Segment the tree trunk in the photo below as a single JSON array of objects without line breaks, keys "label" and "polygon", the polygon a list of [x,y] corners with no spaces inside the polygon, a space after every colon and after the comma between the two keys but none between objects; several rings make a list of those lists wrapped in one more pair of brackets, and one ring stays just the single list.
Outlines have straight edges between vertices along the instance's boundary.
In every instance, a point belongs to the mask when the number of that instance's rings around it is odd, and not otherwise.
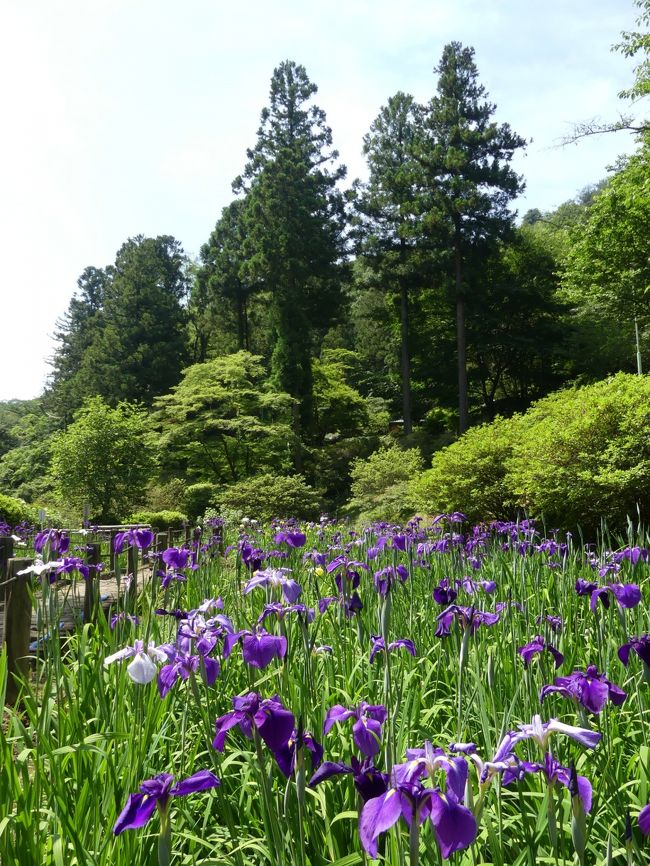
[{"label": "tree trunk", "polygon": [[456,305],[457,350],[458,362],[459,419],[459,433],[463,434],[468,428],[468,400],[467,377],[466,344],[465,311],[465,300],[462,287],[462,268],[460,238],[460,230],[457,224],[455,235],[455,271]]},{"label": "tree trunk", "polygon": [[412,420],[411,397],[410,379],[409,334],[408,292],[403,277],[400,281],[401,334],[401,369],[403,413],[403,428],[404,434],[408,435],[412,433]]},{"label": "tree trunk", "polygon": [[238,348],[240,351],[246,349],[246,343],[245,308],[244,306],[245,302],[241,295],[237,295],[236,299],[237,311],[238,343]]}]

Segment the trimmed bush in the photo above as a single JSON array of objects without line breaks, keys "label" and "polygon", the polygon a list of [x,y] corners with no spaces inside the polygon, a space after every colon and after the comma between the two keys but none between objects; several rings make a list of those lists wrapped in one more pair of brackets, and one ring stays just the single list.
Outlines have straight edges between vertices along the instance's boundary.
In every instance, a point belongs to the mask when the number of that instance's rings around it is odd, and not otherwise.
[{"label": "trimmed bush", "polygon": [[320,495],[306,481],[302,475],[281,476],[268,473],[246,479],[222,489],[214,498],[213,503],[218,513],[222,507],[227,511],[241,512],[242,515],[259,520],[294,517],[301,519],[315,519],[320,515]]},{"label": "trimmed bush", "polygon": [[183,524],[189,522],[187,514],[170,510],[162,510],[160,511],[142,511],[132,514],[127,521],[129,523],[136,523],[149,524],[156,529],[163,531],[169,529],[179,529],[183,527]]},{"label": "trimmed bush", "polygon": [[363,521],[385,520],[396,522],[413,514],[414,508],[414,500],[409,487],[410,483],[422,470],[422,457],[417,449],[402,450],[396,445],[381,449],[364,460],[355,460],[351,471],[352,483],[351,487],[352,497],[347,507],[348,511],[357,515]]},{"label": "trimmed bush", "polygon": [[37,510],[20,499],[2,494],[0,494],[0,523],[8,523],[12,528],[23,522],[33,523],[37,523]]},{"label": "trimmed bush", "polygon": [[611,530],[625,529],[628,516],[636,519],[637,509],[646,520],[650,517],[650,377],[621,374],[589,386],[561,391],[539,401],[526,414],[473,429],[456,442],[434,455],[431,468],[410,485],[418,509],[429,513],[454,510],[464,511],[471,519],[516,516],[518,510],[545,520],[547,526],[568,529],[580,528],[593,535],[604,518]]}]

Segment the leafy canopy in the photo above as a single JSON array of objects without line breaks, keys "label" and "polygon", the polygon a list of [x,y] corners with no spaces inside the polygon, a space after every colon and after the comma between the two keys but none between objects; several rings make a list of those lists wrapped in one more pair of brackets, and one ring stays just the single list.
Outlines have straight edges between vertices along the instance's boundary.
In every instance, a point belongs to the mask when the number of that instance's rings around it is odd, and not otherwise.
[{"label": "leafy canopy", "polygon": [[56,491],[63,506],[79,519],[85,502],[89,504],[91,519],[101,522],[118,521],[141,502],[146,485],[155,468],[156,454],[147,437],[147,415],[140,407],[122,401],[113,409],[100,397],[93,397],[86,400],[67,430],[56,435],[53,442],[52,471]]}]

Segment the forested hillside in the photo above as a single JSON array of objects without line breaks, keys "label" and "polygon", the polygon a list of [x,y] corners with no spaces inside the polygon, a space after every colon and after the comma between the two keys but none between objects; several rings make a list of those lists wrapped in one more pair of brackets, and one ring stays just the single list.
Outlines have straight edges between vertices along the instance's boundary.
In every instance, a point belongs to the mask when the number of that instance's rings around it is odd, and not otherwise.
[{"label": "forested hillside", "polygon": [[[0,402],[0,492],[27,502],[27,514],[43,506],[64,520],[80,520],[84,506],[92,521],[125,520],[139,513],[175,511],[193,520],[211,508],[264,515],[368,512],[378,517],[417,507],[403,492],[404,472],[419,473],[437,452],[471,427],[524,411],[534,402],[566,386],[592,383],[619,372],[642,373],[650,360],[650,130],[621,121],[575,133],[637,135],[637,152],[552,212],[515,212],[526,179],[511,169],[511,158],[527,143],[509,124],[499,122],[472,48],[451,41],[435,66],[431,97],[423,105],[403,91],[386,98],[362,143],[369,174],[365,184],[348,177],[335,149],[336,139],[305,66],[287,59],[275,69],[257,134],[232,185],[233,200],[216,215],[196,261],[172,235],[127,238],[111,264],[88,263],[67,310],[55,325],[57,345],[48,386],[39,400]],[[638,60],[635,78],[623,98],[638,100],[648,96],[649,2],[642,0],[639,30],[624,34],[618,49]],[[360,490],[376,483],[371,507]]]}]

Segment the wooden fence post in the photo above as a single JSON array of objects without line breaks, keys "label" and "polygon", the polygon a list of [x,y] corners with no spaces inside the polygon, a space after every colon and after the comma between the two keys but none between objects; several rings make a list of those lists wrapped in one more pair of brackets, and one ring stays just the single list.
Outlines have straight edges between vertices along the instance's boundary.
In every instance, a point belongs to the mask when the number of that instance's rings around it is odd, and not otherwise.
[{"label": "wooden fence post", "polygon": [[[4,584],[8,578],[8,562],[13,556],[13,539],[9,536],[0,536],[0,584]],[[3,585],[0,588],[0,605],[3,609],[0,615],[4,617],[4,603],[7,595],[6,591],[7,587]],[[4,633],[3,625],[3,621],[0,621],[0,633]]]},{"label": "wooden fence post", "polygon": [[114,542],[117,532],[113,531],[109,531],[109,568],[112,573],[115,573],[116,569],[116,559],[117,555],[114,549]]},{"label": "wooden fence post", "polygon": [[99,598],[99,573],[95,567],[101,562],[101,543],[97,542],[92,542],[87,545],[87,563],[89,567],[89,575],[85,583],[84,610],[84,623],[95,622],[97,617]]},{"label": "wooden fence post", "polygon": [[31,579],[31,574],[18,575],[18,572],[32,566],[33,560],[26,558],[11,558],[8,563],[8,579],[12,581],[7,586],[5,618],[5,638],[7,649],[8,676],[6,694],[6,703],[14,705],[21,688],[14,678],[14,675],[25,681],[29,674],[29,651],[32,610],[32,601],[29,590]]}]

